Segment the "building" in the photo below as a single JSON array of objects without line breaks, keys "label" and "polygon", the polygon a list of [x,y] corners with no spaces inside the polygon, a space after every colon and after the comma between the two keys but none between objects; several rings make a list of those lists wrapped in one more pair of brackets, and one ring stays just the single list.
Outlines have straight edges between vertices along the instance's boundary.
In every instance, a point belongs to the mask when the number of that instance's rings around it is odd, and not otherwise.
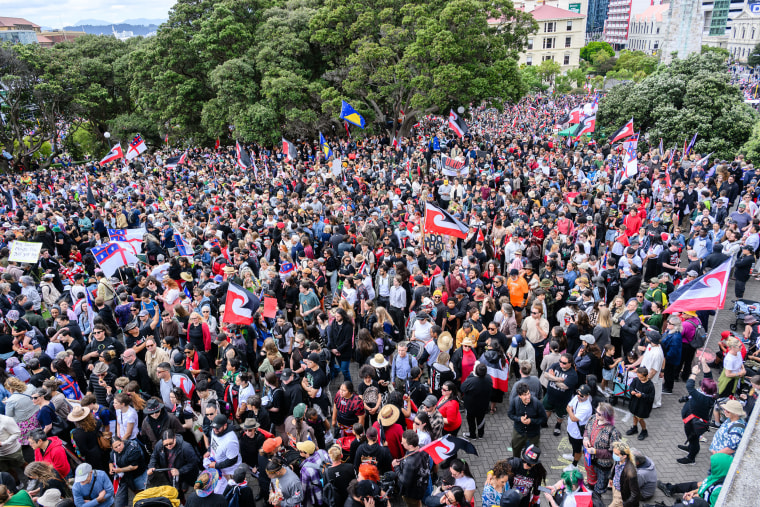
[{"label": "building", "polygon": [[[602,40],[611,44],[616,51],[623,49],[627,46],[627,42],[629,30],[629,26],[633,16],[642,13],[649,7],[654,4],[656,0],[609,0],[608,6],[607,17],[604,26]],[[656,3],[662,3],[658,0]]]},{"label": "building", "polygon": [[760,8],[755,13],[750,5],[746,5],[742,12],[735,16],[732,21],[731,29],[727,36],[727,49],[734,59],[746,63],[748,58],[760,40]]},{"label": "building", "polygon": [[[57,44],[63,42],[70,42],[74,40],[79,37],[86,35],[86,32],[82,31],[70,31],[59,29],[55,29],[51,30],[43,31],[37,37],[44,37],[49,40],[51,44]],[[44,45],[42,41],[39,42]]]},{"label": "building", "polygon": [[701,51],[703,36],[704,15],[701,6],[701,0],[679,0],[670,3],[667,16],[667,21],[664,38],[662,43],[661,58],[661,63],[670,63],[675,52],[677,58],[684,59],[690,55]]},{"label": "building", "polygon": [[580,63],[580,50],[585,44],[585,15],[547,5],[540,5],[530,12],[539,26],[538,32],[529,38],[527,50],[520,55],[520,64],[533,65],[539,65],[543,60],[551,59],[558,63],[563,71],[578,67]]},{"label": "building", "polygon": [[597,41],[602,40],[605,22],[607,18],[609,0],[589,0],[587,16],[586,31],[586,42]]},{"label": "building", "polygon": [[580,14],[586,15],[588,7],[588,0],[514,0],[514,7],[525,12],[531,12],[541,5],[545,5],[571,11]]},{"label": "building", "polygon": [[34,44],[38,43],[37,35],[40,33],[41,27],[22,18],[6,17],[0,17],[0,43],[11,42],[11,43]]},{"label": "building", "polygon": [[669,4],[661,4],[651,6],[642,13],[634,16],[629,26],[628,43],[628,49],[634,51],[642,51],[651,55],[656,55],[662,44],[667,26]]}]

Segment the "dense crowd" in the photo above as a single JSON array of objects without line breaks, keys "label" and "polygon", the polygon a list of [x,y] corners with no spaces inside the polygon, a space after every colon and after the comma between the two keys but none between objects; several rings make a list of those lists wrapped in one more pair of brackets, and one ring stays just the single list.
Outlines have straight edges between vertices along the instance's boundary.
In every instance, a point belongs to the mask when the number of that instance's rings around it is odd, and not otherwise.
[{"label": "dense crowd", "polygon": [[[538,96],[503,111],[473,107],[467,119],[469,133],[458,139],[440,118],[426,117],[396,147],[389,137],[327,139],[334,156],[327,161],[321,147],[298,141],[295,161],[278,149],[247,145],[253,165],[245,168],[233,148],[156,151],[103,167],[90,165],[4,176],[0,223],[1,313],[0,505],[121,507],[145,497],[168,496],[189,507],[254,505],[378,507],[400,497],[409,507],[466,506],[574,505],[590,493],[595,505],[638,506],[660,489],[683,504],[714,505],[760,388],[760,323],[750,314],[738,334],[714,332],[710,364],[701,352],[714,310],[664,314],[673,292],[734,257],[735,298],[742,299],[760,248],[757,170],[740,157],[695,165],[701,154],[662,153],[642,146],[637,175],[624,175],[621,147],[556,137],[555,121],[590,98]],[[676,382],[684,382],[682,465],[693,464],[711,427],[711,471],[700,483],[658,483],[655,463],[631,444],[651,437],[647,422],[663,404],[680,402],[672,393]],[[430,443],[484,439],[495,417],[511,419],[513,431],[498,441],[512,457],[493,463],[487,477],[474,477],[462,451],[433,460]],[[109,229],[144,229],[138,263],[120,267],[107,277],[91,250],[109,242]],[[463,240],[425,231],[425,202],[434,203],[470,227]],[[572,448],[560,479],[542,466],[541,436],[566,435]],[[247,290],[260,305],[249,325],[229,323],[227,299],[231,285]],[[43,243],[37,263],[9,261],[10,244],[16,240]],[[633,416],[632,427],[617,427],[612,402],[623,401]],[[168,163],[183,152],[189,155],[185,164]],[[442,155],[466,165],[452,169]],[[191,251],[178,250],[177,234]]]}]

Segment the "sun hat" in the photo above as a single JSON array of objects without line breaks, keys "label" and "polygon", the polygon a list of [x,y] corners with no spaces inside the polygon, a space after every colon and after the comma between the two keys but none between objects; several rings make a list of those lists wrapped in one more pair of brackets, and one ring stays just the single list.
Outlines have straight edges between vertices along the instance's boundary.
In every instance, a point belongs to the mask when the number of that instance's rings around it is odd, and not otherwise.
[{"label": "sun hat", "polygon": [[106,374],[108,370],[108,366],[106,363],[102,362],[98,362],[93,368],[92,373],[96,375]]},{"label": "sun hat", "polygon": [[728,400],[727,402],[721,405],[721,407],[728,412],[737,415],[741,417],[745,417],[746,415],[744,408],[741,403],[737,400]]},{"label": "sun hat", "polygon": [[72,411],[68,414],[67,419],[72,422],[77,422],[82,420],[86,418],[90,413],[90,409],[87,407],[85,407],[78,405],[71,410]]},{"label": "sun hat", "polygon": [[46,507],[55,507],[62,499],[61,492],[57,489],[47,489],[44,494],[37,499],[38,506]]},{"label": "sun hat", "polygon": [[382,354],[378,353],[374,355],[374,356],[369,362],[370,365],[376,368],[383,368],[385,367],[389,364],[387,360]]},{"label": "sun hat", "polygon": [[388,404],[384,405],[379,413],[378,418],[382,426],[389,426],[397,421],[400,413],[399,408],[394,405]]},{"label": "sun hat", "polygon": [[203,485],[204,481],[202,478],[207,475],[208,481],[205,486],[200,489],[195,489],[196,495],[201,498],[207,497],[213,493],[216,487],[219,477],[218,471],[214,468],[206,469],[198,476],[198,479],[195,484],[197,485],[199,484]]}]

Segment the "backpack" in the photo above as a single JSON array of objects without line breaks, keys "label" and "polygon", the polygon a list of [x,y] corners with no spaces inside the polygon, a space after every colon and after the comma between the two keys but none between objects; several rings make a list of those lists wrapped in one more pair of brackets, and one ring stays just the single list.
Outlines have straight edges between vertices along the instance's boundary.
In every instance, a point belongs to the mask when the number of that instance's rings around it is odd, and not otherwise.
[{"label": "backpack", "polygon": [[225,494],[225,499],[228,503],[228,507],[240,507],[240,485],[234,485],[230,490],[230,491]]},{"label": "backpack", "polygon": [[705,328],[700,324],[695,327],[694,337],[689,344],[692,348],[697,349],[703,348],[706,342],[707,334]]},{"label": "backpack", "polygon": [[334,483],[331,482],[327,474],[327,470],[329,466],[329,462],[322,465],[320,472],[320,479],[322,487],[322,493],[323,505],[327,507],[339,507],[338,502],[340,496],[337,488]]}]

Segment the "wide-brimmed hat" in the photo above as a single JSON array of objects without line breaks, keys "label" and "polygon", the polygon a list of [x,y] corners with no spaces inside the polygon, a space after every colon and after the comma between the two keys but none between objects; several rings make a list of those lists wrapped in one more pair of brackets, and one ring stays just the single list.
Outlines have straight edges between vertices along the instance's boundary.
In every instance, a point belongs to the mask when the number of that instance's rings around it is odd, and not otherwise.
[{"label": "wide-brimmed hat", "polygon": [[205,470],[199,475],[198,479],[200,480],[202,476],[208,474],[209,478],[208,482],[205,487],[195,490],[197,496],[201,498],[207,497],[213,493],[215,489],[218,482],[219,476],[218,471],[214,468],[210,468]]},{"label": "wide-brimmed hat", "polygon": [[164,404],[154,398],[150,398],[147,403],[143,410],[143,412],[147,415],[153,414],[159,412],[164,406]]},{"label": "wide-brimmed hat", "polygon": [[72,422],[77,422],[82,420],[86,418],[90,413],[90,408],[77,405],[71,411],[68,415],[67,419]]},{"label": "wide-brimmed hat", "polygon": [[399,408],[391,404],[387,404],[382,407],[378,415],[378,419],[383,426],[389,426],[397,421],[400,413]]},{"label": "wide-brimmed hat", "polygon": [[378,353],[374,355],[374,356],[369,362],[370,365],[376,368],[383,368],[385,367],[389,364],[387,360],[382,354]]},{"label": "wide-brimmed hat", "polygon": [[241,427],[243,430],[247,430],[258,429],[260,426],[259,422],[254,418],[246,418]]},{"label": "wide-brimmed hat", "polygon": [[106,363],[102,362],[97,362],[93,368],[92,373],[96,375],[106,374],[108,370],[108,366]]},{"label": "wide-brimmed hat", "polygon": [[57,489],[47,489],[44,494],[37,499],[38,506],[46,507],[55,507],[62,499],[61,492]]},{"label": "wide-brimmed hat", "polygon": [[720,406],[720,407],[730,413],[744,417],[746,416],[743,405],[737,400],[730,400]]},{"label": "wide-brimmed hat", "polygon": [[469,336],[462,341],[462,346],[466,345],[474,348],[475,347],[477,346],[477,342],[471,337]]},{"label": "wide-brimmed hat", "polygon": [[180,278],[185,281],[188,282],[192,282],[193,280],[193,278],[191,274],[186,272],[182,272],[180,275]]}]

